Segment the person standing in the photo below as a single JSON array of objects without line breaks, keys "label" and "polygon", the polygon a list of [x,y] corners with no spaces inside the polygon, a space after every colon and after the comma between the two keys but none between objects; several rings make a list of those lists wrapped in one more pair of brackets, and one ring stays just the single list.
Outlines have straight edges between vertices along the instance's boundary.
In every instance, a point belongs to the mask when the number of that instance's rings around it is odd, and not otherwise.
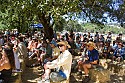
[{"label": "person standing", "polygon": [[21,64],[21,67],[24,71],[25,67],[25,61],[26,63],[25,58],[26,60],[28,50],[23,41],[23,37],[19,37],[17,41],[18,43],[18,45],[16,49],[16,52],[20,60]]}]

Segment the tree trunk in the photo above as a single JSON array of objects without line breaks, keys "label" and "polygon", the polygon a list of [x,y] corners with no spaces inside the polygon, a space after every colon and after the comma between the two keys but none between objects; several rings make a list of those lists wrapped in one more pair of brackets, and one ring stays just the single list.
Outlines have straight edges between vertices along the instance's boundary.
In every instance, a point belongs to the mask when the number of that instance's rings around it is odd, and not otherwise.
[{"label": "tree trunk", "polygon": [[49,39],[49,41],[51,41],[53,37],[53,29],[50,25],[50,19],[47,19],[51,17],[48,16],[47,18],[44,13],[39,13],[38,15],[39,19],[42,24],[44,28],[43,27],[45,36],[46,39]]},{"label": "tree trunk", "polygon": [[[44,28],[45,39],[46,38],[50,40],[48,41],[51,41],[53,37],[53,28],[48,26],[47,24]],[[44,23],[43,27],[45,25]]]}]

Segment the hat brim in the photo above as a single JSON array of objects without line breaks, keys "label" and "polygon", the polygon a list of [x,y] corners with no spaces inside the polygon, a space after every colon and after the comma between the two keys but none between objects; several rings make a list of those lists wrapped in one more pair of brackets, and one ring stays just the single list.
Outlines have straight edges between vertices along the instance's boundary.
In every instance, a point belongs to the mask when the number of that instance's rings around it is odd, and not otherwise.
[{"label": "hat brim", "polygon": [[65,43],[66,42],[60,42],[56,43],[59,45],[63,45],[69,47],[67,48],[71,48],[71,46],[70,45]]},{"label": "hat brim", "polygon": [[51,43],[49,44],[54,44],[52,45],[57,46],[57,44]]},{"label": "hat brim", "polygon": [[93,44],[88,43],[85,45],[90,46],[91,46],[95,49],[97,49],[97,47]]}]

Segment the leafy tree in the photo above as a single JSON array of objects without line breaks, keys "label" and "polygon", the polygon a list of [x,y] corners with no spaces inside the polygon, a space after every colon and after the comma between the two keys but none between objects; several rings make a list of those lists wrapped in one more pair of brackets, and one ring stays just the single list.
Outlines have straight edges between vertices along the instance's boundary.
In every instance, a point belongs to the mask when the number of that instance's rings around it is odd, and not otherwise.
[{"label": "leafy tree", "polygon": [[[57,22],[56,20],[60,19],[60,17],[69,12],[73,12],[78,11],[77,6],[77,5],[79,2],[79,0],[73,0],[75,1],[69,0],[36,0],[38,1],[34,0],[0,0],[0,8],[1,12],[6,13],[5,10],[9,11],[8,12],[8,19],[7,19],[10,23],[11,25],[16,26],[16,25],[19,27],[17,27],[20,32],[23,28],[24,30],[24,26],[25,22],[27,25],[28,23],[33,21],[33,22],[36,21],[42,23],[44,27],[44,31],[46,36],[51,39],[52,37],[53,31],[52,26],[53,26],[55,22]],[[51,20],[54,19],[53,23],[52,24]]]},{"label": "leafy tree", "polygon": [[68,20],[66,25],[65,25],[64,29],[69,31],[72,30],[77,31],[81,31],[82,29],[82,28],[81,24],[77,23],[79,22],[75,20]]},{"label": "leafy tree", "polygon": [[[125,27],[124,25],[125,19],[125,11],[124,13],[125,9],[125,0],[118,0],[113,2],[115,3],[111,6],[114,6],[112,8],[112,12],[109,13],[109,14],[113,20],[114,20],[120,23],[122,27]],[[117,5],[116,6],[116,4],[117,4]]]},{"label": "leafy tree", "polygon": [[[59,25],[63,23],[61,20],[63,15],[68,15],[69,17],[67,18],[72,18],[72,15],[75,19],[78,15],[79,18],[83,18],[84,20],[88,20],[93,23],[102,24],[102,23],[107,21],[107,17],[103,14],[108,14],[108,17],[112,17],[112,19],[117,19],[121,22],[123,23],[124,21],[125,20],[121,18],[124,16],[124,9],[125,9],[124,5],[124,1],[120,2],[117,2],[121,0],[0,0],[0,12],[1,12],[8,16],[6,16],[2,17],[2,19],[1,23],[6,25],[6,26],[10,28],[17,27],[17,28],[19,31],[23,31],[28,25],[29,24],[36,22],[39,22],[43,24],[44,28],[44,32],[47,38],[48,37],[50,39],[52,38],[53,32],[53,28],[52,28],[54,24],[58,25],[58,26],[62,27],[64,26]],[[119,7],[118,9],[116,10],[115,6],[112,6],[116,4],[117,3],[119,3]],[[117,10],[121,11],[120,15],[119,16]]]},{"label": "leafy tree", "polygon": [[67,23],[65,19],[63,18],[59,18],[61,19],[56,20],[54,26],[54,30],[57,31],[61,31],[66,28],[64,27],[67,26]]}]

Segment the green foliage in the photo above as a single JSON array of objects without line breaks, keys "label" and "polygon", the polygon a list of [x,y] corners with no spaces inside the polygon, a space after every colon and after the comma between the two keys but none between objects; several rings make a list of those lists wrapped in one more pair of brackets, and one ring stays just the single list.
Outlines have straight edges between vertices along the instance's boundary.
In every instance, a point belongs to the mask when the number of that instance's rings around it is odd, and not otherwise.
[{"label": "green foliage", "polygon": [[[96,32],[97,31],[104,34],[105,33],[109,32],[109,31],[115,34],[117,34],[121,33],[125,34],[125,29],[123,27],[113,26],[108,25],[100,26],[96,25],[98,24],[86,23],[84,24],[82,24],[83,30],[83,32]],[[101,28],[102,27],[104,28]]]},{"label": "green foliage", "polygon": [[[2,17],[2,19],[5,19],[6,18],[6,20],[2,20],[2,24],[3,22],[7,22],[3,24],[8,27],[6,28],[18,28],[20,31],[21,32],[25,30],[25,28],[29,28],[27,27],[32,23],[40,23],[38,22],[42,23],[45,28],[52,27],[54,23],[58,25],[59,19],[61,19],[61,17],[69,12],[75,12],[79,11],[79,7],[78,9],[77,6],[79,2],[79,0],[72,0],[74,1],[70,0],[0,0],[0,12],[4,13],[8,16],[7,17]],[[50,22],[52,18],[54,22],[52,23],[50,23]]]},{"label": "green foliage", "polygon": [[61,18],[57,20],[56,21],[56,22],[53,27],[54,27],[54,30],[57,31],[62,31],[66,25],[67,24],[65,20],[66,19]]},{"label": "green foliage", "polygon": [[[60,31],[64,29],[68,30],[72,29],[78,31],[83,31],[81,30],[94,32],[96,30],[103,32],[104,25],[103,27],[103,22],[106,22],[108,17],[112,17],[112,20],[116,20],[116,19],[121,23],[123,23],[125,21],[124,17],[125,18],[124,14],[125,8],[124,0],[83,0],[0,0],[0,18],[1,16],[0,23],[0,28],[10,28],[8,29],[16,28],[21,32],[23,32],[28,29],[30,24],[35,23],[42,23],[44,27],[45,33],[50,35],[48,30],[50,27],[54,27],[54,29]],[[90,21],[92,23],[100,24],[98,25],[91,24],[93,25],[91,26],[88,24],[86,24],[82,26],[77,22],[76,21],[77,16],[82,19]],[[65,21],[62,17],[64,15],[68,15],[69,21]],[[115,7],[115,3],[116,4],[119,3],[119,7],[116,11]],[[106,18],[106,16],[103,15],[106,13],[109,15]],[[74,19],[71,18],[75,17],[74,18]],[[113,32],[115,32],[114,30]],[[119,2],[120,1],[122,2]],[[109,31],[109,28],[108,29]]]},{"label": "green foliage", "polygon": [[59,31],[67,30],[70,31],[71,29],[75,31],[79,31],[83,28],[81,26],[77,21],[71,20],[66,21],[63,17],[62,19],[59,19],[57,23],[56,21],[56,24],[54,26],[54,30]]},{"label": "green foliage", "polygon": [[67,24],[65,28],[65,30],[70,30],[68,31],[72,30],[77,31],[81,31],[82,27],[81,26],[77,21],[73,20],[69,20],[68,19]]},{"label": "green foliage", "polygon": [[106,27],[102,30],[105,31],[107,33],[108,31],[112,31],[110,32],[117,34],[121,33],[125,34],[125,29],[123,27],[113,26],[104,26]]}]

